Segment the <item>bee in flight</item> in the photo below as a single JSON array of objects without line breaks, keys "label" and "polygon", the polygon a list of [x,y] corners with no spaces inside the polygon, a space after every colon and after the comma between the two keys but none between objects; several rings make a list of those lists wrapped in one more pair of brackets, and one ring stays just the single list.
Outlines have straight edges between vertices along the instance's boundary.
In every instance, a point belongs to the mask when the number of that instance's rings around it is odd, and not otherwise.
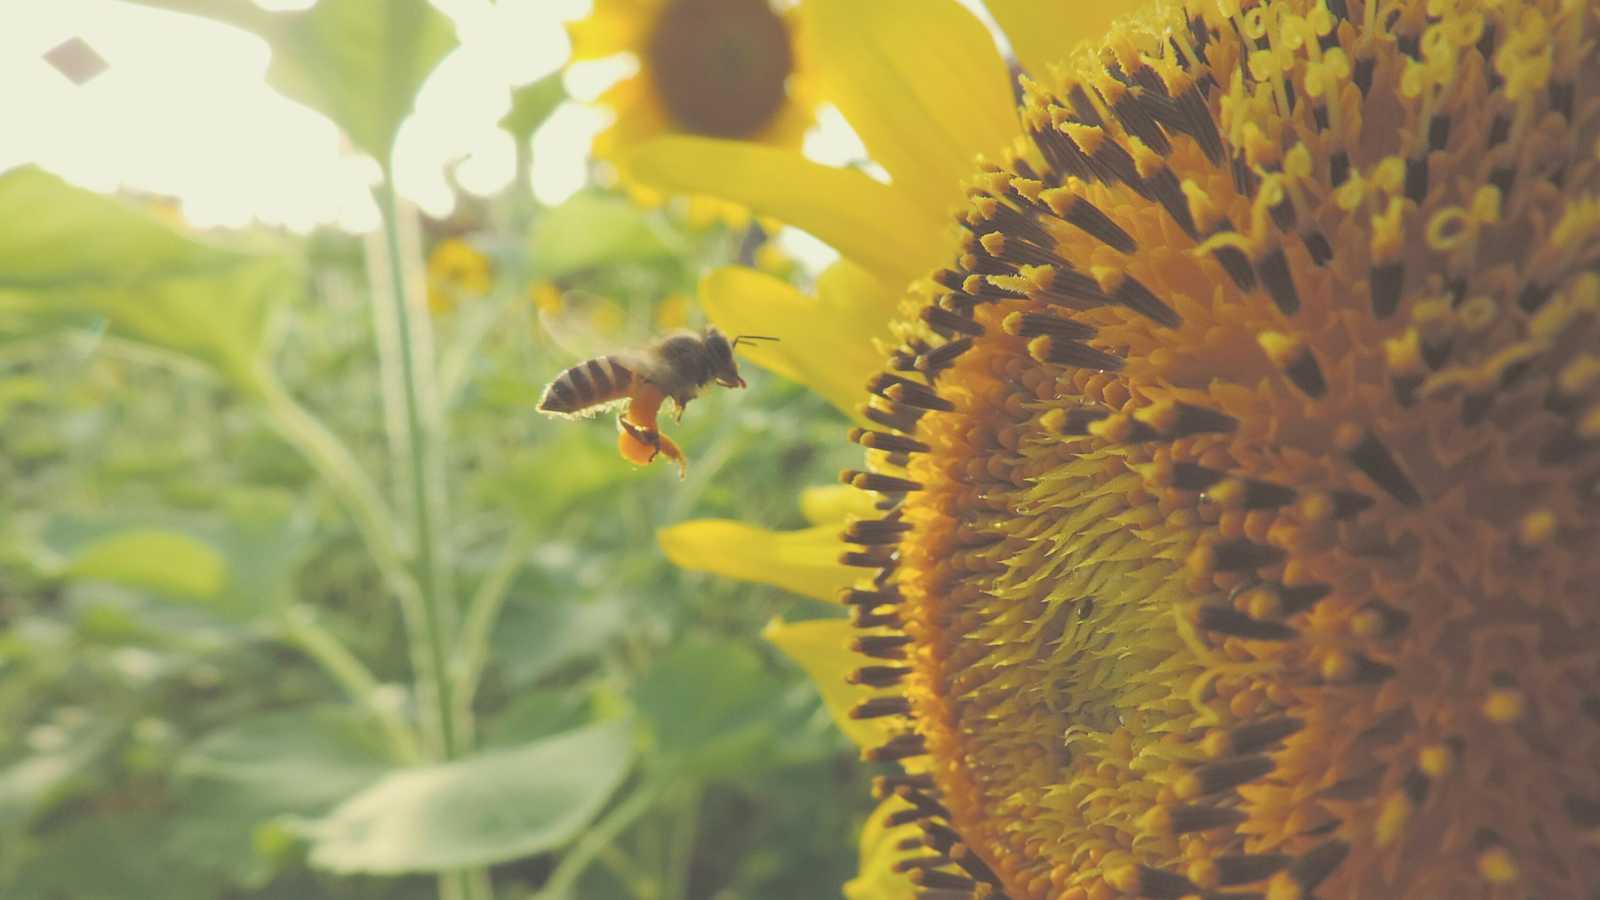
[{"label": "bee in flight", "polygon": [[716,327],[708,327],[700,332],[682,330],[656,339],[641,350],[599,356],[565,370],[546,389],[538,409],[557,417],[589,416],[617,405],[625,406],[619,417],[619,450],[623,458],[638,465],[646,465],[662,454],[678,463],[680,479],[686,471],[686,460],[678,446],[658,429],[658,411],[666,399],[674,401],[675,421],[680,421],[686,405],[711,383],[730,388],[743,388],[747,385],[739,373],[733,350],[743,341],[778,340],[769,336],[741,335],[729,340]]}]

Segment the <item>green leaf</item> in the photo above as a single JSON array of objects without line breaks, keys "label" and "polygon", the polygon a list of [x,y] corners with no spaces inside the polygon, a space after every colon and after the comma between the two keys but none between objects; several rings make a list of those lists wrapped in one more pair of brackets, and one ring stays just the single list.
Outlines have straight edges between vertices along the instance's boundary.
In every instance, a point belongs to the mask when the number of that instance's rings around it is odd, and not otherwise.
[{"label": "green leaf", "polygon": [[626,612],[622,603],[613,599],[579,602],[547,595],[509,605],[495,630],[492,657],[506,684],[519,687],[530,684],[577,660],[595,653],[621,634],[626,622]]},{"label": "green leaf", "polygon": [[491,748],[519,745],[581,726],[592,717],[593,699],[588,693],[569,686],[559,688],[519,691],[508,700],[505,706],[484,717],[482,731],[484,745]]},{"label": "green leaf", "polygon": [[0,378],[0,424],[4,424],[14,408],[32,403],[41,403],[51,396],[49,384],[42,378],[26,376]]},{"label": "green leaf", "polygon": [[288,290],[290,272],[282,259],[243,253],[196,241],[122,202],[73,187],[37,169],[25,167],[0,175],[0,314],[57,319],[90,313],[104,316],[120,334],[195,358],[219,369],[242,387],[251,388],[262,376],[259,360],[267,299]]},{"label": "green leaf", "polygon": [[3,895],[9,900],[43,900],[117,900],[160,897],[164,900],[204,900],[221,895],[221,885],[210,883],[192,860],[167,852],[164,843],[173,823],[156,811],[132,811],[77,817],[38,838],[44,846],[18,869]]},{"label": "green leaf", "polygon": [[212,732],[195,743],[175,765],[174,779],[181,792],[227,792],[231,802],[256,810],[277,813],[312,813],[325,810],[375,780],[386,771],[382,737],[375,726],[346,708],[329,706],[279,711],[243,720]]},{"label": "green leaf", "polygon": [[658,755],[667,767],[705,776],[729,776],[741,769],[764,768],[763,754],[770,753],[780,720],[776,714],[782,706],[783,682],[766,669],[760,657],[742,643],[694,640],[682,642],[639,677],[633,695],[635,703],[650,721]]},{"label": "green leaf", "polygon": [[583,270],[625,262],[640,262],[671,257],[675,252],[648,214],[622,198],[594,192],[582,192],[545,213],[535,224],[531,237],[532,263],[544,278],[559,278]]},{"label": "green leaf", "polygon": [[275,13],[262,10],[251,0],[130,0],[137,3],[208,17],[253,31],[270,43],[273,53],[267,80],[287,95],[327,115],[345,130],[352,142],[387,167],[399,124],[411,112],[419,87],[455,43],[453,24],[425,0],[322,0],[308,10]]},{"label": "green leaf", "polygon": [[74,730],[57,750],[36,753],[0,770],[0,827],[10,827],[26,821],[48,804],[109,747],[120,726],[115,722],[97,721],[84,724]]},{"label": "green leaf", "polygon": [[318,820],[300,823],[299,830],[312,841],[312,865],[333,871],[387,874],[433,871],[503,862],[556,847],[575,836],[596,814],[625,777],[632,756],[633,732],[628,723],[619,719],[507,750],[485,753],[457,761],[395,771]]},{"label": "green leaf", "polygon": [[[544,528],[548,522],[562,519],[570,508],[616,488],[635,474],[630,467],[618,464],[614,434],[608,429],[579,427],[575,425],[558,429],[548,437],[532,445],[518,448],[497,460],[494,468],[484,474],[478,491],[487,504],[507,506],[532,527]],[[525,408],[528,402],[525,387],[515,399],[520,408]],[[554,470],[562,473],[558,479],[549,477]]]},{"label": "green leaf", "polygon": [[173,777],[177,819],[171,838],[172,849],[185,858],[226,873],[233,882],[255,886],[273,874],[272,868],[256,851],[256,834],[273,819],[286,815],[320,815],[388,772],[380,735],[372,724],[343,707],[310,707],[266,714],[232,724],[199,739],[176,764]]},{"label": "green leaf", "polygon": [[226,560],[208,545],[181,532],[148,528],[128,530],[94,541],[79,549],[64,573],[69,577],[106,581],[128,586],[152,589],[166,594],[193,599],[209,599],[221,590],[227,579]]},{"label": "green leaf", "polygon": [[80,515],[57,513],[46,525],[42,534],[45,547],[60,558],[59,571],[71,580],[104,582],[135,588],[162,599],[205,601],[209,609],[236,620],[247,620],[268,614],[291,599],[292,582],[310,543],[309,522],[295,511],[289,498],[279,494],[238,492],[226,498],[222,512],[214,514],[128,513]]},{"label": "green leaf", "polygon": [[519,88],[514,92],[510,111],[498,123],[504,128],[521,144],[527,141],[535,131],[566,97],[560,73],[556,72]]}]

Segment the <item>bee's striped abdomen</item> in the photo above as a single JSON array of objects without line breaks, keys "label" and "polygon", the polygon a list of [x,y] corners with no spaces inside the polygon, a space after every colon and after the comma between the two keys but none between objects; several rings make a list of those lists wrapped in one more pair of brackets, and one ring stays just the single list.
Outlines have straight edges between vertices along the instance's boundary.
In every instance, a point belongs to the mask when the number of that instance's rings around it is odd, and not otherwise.
[{"label": "bee's striped abdomen", "polygon": [[538,409],[543,411],[562,414],[573,414],[627,397],[634,374],[614,356],[597,357],[568,369],[549,385]]}]

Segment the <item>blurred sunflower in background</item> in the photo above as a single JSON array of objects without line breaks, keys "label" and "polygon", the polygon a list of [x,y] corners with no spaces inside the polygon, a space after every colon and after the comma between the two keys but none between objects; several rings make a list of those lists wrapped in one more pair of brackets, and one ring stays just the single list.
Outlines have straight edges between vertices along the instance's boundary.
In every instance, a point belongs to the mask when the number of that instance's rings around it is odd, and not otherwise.
[{"label": "blurred sunflower in background", "polygon": [[493,266],[488,256],[463,237],[447,237],[437,242],[428,254],[426,266],[427,299],[430,310],[437,314],[452,310],[462,301],[486,296],[493,287]]},{"label": "blurred sunflower in background", "polygon": [[[791,4],[762,0],[596,0],[588,17],[567,24],[572,44],[569,65],[629,53],[638,60],[638,71],[610,87],[596,102],[616,114],[614,122],[594,139],[593,154],[613,166],[620,182],[639,202],[654,206],[662,201],[662,194],[633,178],[626,161],[633,148],[660,135],[692,135],[749,141],[797,150],[814,120],[817,99],[808,79],[798,36],[798,17]],[[741,226],[749,217],[743,206],[705,195],[690,197],[688,216],[692,223],[724,222]]]},{"label": "blurred sunflower in background", "polygon": [[817,165],[789,149],[708,137],[665,137],[640,146],[626,168],[663,191],[712,193],[815,233],[843,254],[810,296],[753,269],[721,269],[704,282],[702,302],[720,328],[782,337],[747,351],[753,361],[814,388],[852,416],[867,465],[842,477],[853,488],[807,492],[808,530],[778,534],[727,520],[684,523],[660,534],[679,565],[769,583],[845,606],[851,617],[771,626],[768,636],[803,665],[867,760],[898,765],[876,783],[883,804],[864,829],[855,898],[1580,897],[1600,876],[1600,358],[1600,12],[1574,0],[1198,0],[1153,3],[1106,30],[1057,3],[989,0],[1023,67],[1020,109],[989,31],[952,0],[808,0],[802,11],[820,82],[891,179]]}]

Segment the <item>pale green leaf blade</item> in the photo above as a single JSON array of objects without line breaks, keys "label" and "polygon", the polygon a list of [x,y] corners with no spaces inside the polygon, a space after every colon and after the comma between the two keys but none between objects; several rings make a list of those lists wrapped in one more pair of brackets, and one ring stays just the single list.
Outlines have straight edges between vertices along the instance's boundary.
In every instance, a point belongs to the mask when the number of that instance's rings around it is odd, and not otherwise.
[{"label": "pale green leaf blade", "polygon": [[104,316],[118,333],[199,359],[244,383],[256,378],[268,299],[288,292],[291,272],[284,260],[211,245],[189,237],[124,202],[70,186],[55,176],[27,167],[0,174],[0,313],[35,318],[64,318],[87,313]]},{"label": "pale green leaf blade", "polygon": [[628,620],[626,608],[614,598],[598,598],[588,601],[540,597],[509,604],[497,625],[492,639],[499,676],[510,686],[525,687],[560,670],[564,666],[597,652],[623,632]]},{"label": "pale green leaf blade", "polygon": [[293,599],[294,579],[310,546],[310,522],[282,495],[265,493],[230,496],[221,501],[223,509],[204,514],[130,510],[108,513],[59,513],[48,519],[40,533],[41,566],[57,571],[71,582],[103,582],[136,589],[148,597],[166,601],[201,601],[211,613],[232,621],[247,622],[269,617]]},{"label": "pale green leaf blade", "polygon": [[114,722],[96,722],[81,723],[70,730],[69,737],[58,749],[40,751],[0,768],[0,828],[12,829],[35,815],[111,746],[118,727]]},{"label": "pale green leaf blade", "polygon": [[529,246],[531,258],[546,278],[560,278],[583,270],[632,262],[644,262],[670,257],[677,249],[669,244],[662,229],[653,222],[650,214],[625,200],[597,192],[581,192],[541,216],[532,229]]},{"label": "pale green leaf blade", "polygon": [[206,900],[227,894],[224,886],[195,859],[175,859],[162,851],[162,844],[175,823],[158,809],[109,809],[98,814],[65,817],[36,853],[23,857],[26,861],[8,876],[4,896],[10,900],[48,900],[55,897],[76,900],[121,900],[159,897],[163,900]]},{"label": "pale green leaf blade", "polygon": [[526,142],[538,128],[567,97],[559,71],[519,88],[513,93],[511,109],[498,123],[520,142]]},{"label": "pale green leaf blade", "polygon": [[152,589],[166,594],[193,599],[207,599],[220,592],[228,580],[226,560],[210,546],[186,534],[154,528],[128,530],[94,541],[81,549],[65,570],[68,576]]},{"label": "pale green leaf blade", "polygon": [[381,777],[389,769],[381,735],[370,721],[349,708],[330,706],[302,706],[241,718],[203,736],[179,757],[172,771],[174,808],[170,850],[181,857],[206,861],[227,871],[238,884],[254,885],[272,878],[273,864],[262,852],[261,837],[277,827],[274,820],[287,815],[320,815]]},{"label": "pale green leaf blade", "polygon": [[324,706],[278,711],[239,720],[211,732],[194,743],[177,762],[172,775],[180,794],[226,793],[232,802],[264,814],[321,812],[377,779],[385,770],[382,741],[374,727],[343,707]]},{"label": "pale green leaf blade", "polygon": [[776,735],[773,714],[782,686],[757,655],[742,644],[701,640],[683,643],[655,661],[634,687],[633,700],[650,727],[655,743],[656,757],[674,770],[712,776],[757,766],[762,754]]},{"label": "pale green leaf blade", "polygon": [[299,830],[311,840],[311,864],[331,871],[382,874],[437,871],[503,862],[559,846],[577,834],[596,814],[625,777],[632,757],[633,731],[627,721],[612,721],[509,749],[479,754],[462,760],[395,771],[338,806],[325,817],[300,824]]}]

